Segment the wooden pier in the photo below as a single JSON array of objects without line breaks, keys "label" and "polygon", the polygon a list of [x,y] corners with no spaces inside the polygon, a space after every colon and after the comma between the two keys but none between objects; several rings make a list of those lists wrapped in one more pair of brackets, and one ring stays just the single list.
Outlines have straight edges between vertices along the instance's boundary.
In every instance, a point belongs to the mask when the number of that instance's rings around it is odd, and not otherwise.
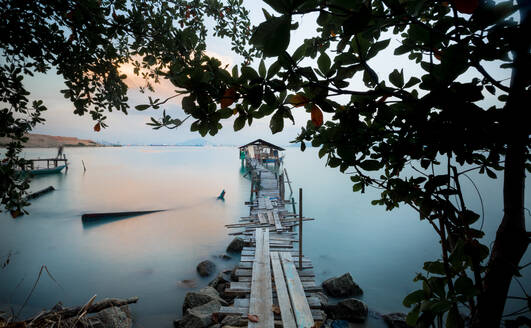
[{"label": "wooden pier", "polygon": [[235,272],[238,282],[231,282],[229,288],[224,291],[237,296],[232,306],[221,307],[219,314],[239,315],[248,320],[248,327],[290,327],[307,328],[316,327],[323,319],[320,298],[314,294],[322,290],[316,283],[311,260],[302,255],[302,249],[294,248],[294,244],[300,244],[302,240],[295,229],[301,222],[313,219],[300,217],[287,209],[286,204],[294,210],[294,199],[284,201],[284,172],[280,168],[280,163],[274,163],[274,169],[268,168],[268,161],[261,161],[263,157],[253,158],[246,157],[245,160],[252,177],[251,202],[246,202],[250,207],[250,215],[240,219],[240,223],[227,225],[227,228],[242,230],[229,233],[233,235],[240,235],[246,245],[242,250],[240,262]]}]

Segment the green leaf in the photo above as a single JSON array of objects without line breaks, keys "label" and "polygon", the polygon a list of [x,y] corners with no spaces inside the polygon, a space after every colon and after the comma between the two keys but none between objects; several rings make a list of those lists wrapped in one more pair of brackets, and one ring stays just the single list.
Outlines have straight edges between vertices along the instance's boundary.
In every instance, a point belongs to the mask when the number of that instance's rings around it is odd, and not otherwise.
[{"label": "green leaf", "polygon": [[278,56],[286,50],[289,44],[290,40],[291,16],[287,15],[279,17],[274,17],[262,23],[257,27],[250,40],[250,43],[263,52],[264,56],[269,57]]},{"label": "green leaf", "polygon": [[405,84],[404,88],[408,88],[413,86],[417,84],[421,81],[419,78],[415,77],[411,77],[409,81]]},{"label": "green leaf", "polygon": [[275,61],[269,68],[267,74],[267,79],[269,79],[271,78],[279,72],[281,67],[280,63],[277,61]]},{"label": "green leaf", "polygon": [[242,129],[245,125],[246,120],[244,116],[241,115],[237,117],[234,122],[234,131],[238,131]]},{"label": "green leaf", "polygon": [[399,88],[402,88],[404,85],[404,81],[403,70],[400,71],[400,72],[396,69],[389,75],[389,79],[392,84]]},{"label": "green leaf", "polygon": [[242,78],[249,80],[254,80],[259,78],[259,76],[257,72],[251,67],[249,66],[243,66],[241,69],[242,74]]},{"label": "green leaf", "polygon": [[425,294],[424,290],[417,290],[407,295],[402,302],[404,306],[409,307],[407,308],[411,307],[411,305],[419,303],[425,299]]},{"label": "green leaf", "polygon": [[326,53],[327,52],[322,52],[317,61],[319,69],[324,75],[327,75],[330,70],[331,63],[331,59],[330,58]]},{"label": "green leaf", "polygon": [[442,262],[438,261],[433,262],[429,261],[425,262],[423,267],[424,269],[425,270],[430,273],[443,275],[445,274],[444,265]]},{"label": "green leaf", "polygon": [[415,327],[419,316],[420,306],[421,305],[416,305],[413,310],[408,313],[406,317],[406,324],[411,327]]},{"label": "green leaf", "polygon": [[149,104],[141,104],[143,105],[139,105],[135,106],[135,109],[139,111],[142,111],[147,109],[152,106],[148,105]]},{"label": "green leaf", "polygon": [[184,111],[188,113],[188,112],[192,111],[195,107],[195,104],[192,97],[188,96],[186,97],[184,97],[182,101],[182,107]]},{"label": "green leaf", "polygon": [[284,121],[283,114],[281,110],[277,110],[277,111],[272,117],[270,123],[270,128],[273,134],[274,134],[283,130]]},{"label": "green leaf", "polygon": [[363,169],[367,171],[372,171],[379,170],[382,166],[379,161],[375,160],[366,160],[358,164]]},{"label": "green leaf", "polygon": [[363,186],[363,184],[361,183],[357,183],[353,185],[353,192],[357,192],[361,190],[362,190]]},{"label": "green leaf", "polygon": [[259,73],[260,77],[265,78],[266,76],[266,70],[264,61],[263,58],[260,62],[259,67]]},{"label": "green leaf", "polygon": [[366,56],[365,60],[367,60],[374,57],[375,56],[382,50],[386,48],[389,44],[390,43],[390,39],[386,39],[386,40],[379,41],[372,44]]},{"label": "green leaf", "polygon": [[234,67],[233,65],[232,71],[232,75],[234,78],[238,78],[239,76],[238,70],[238,66],[236,64]]}]

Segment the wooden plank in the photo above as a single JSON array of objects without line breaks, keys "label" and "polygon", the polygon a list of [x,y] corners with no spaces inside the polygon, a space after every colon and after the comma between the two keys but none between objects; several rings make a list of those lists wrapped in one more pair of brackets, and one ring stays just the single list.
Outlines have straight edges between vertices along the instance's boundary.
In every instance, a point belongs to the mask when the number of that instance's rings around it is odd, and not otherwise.
[{"label": "wooden plank", "polygon": [[283,323],[283,327],[291,328],[292,327],[296,327],[296,323],[291,305],[290,299],[284,278],[284,276],[278,252],[271,252],[271,260],[275,283],[275,287],[279,304],[279,308],[281,309],[281,318]]},{"label": "wooden plank", "polygon": [[[240,282],[231,282],[229,288],[225,290],[231,291],[229,292],[233,293],[250,293],[252,290],[252,281],[250,282],[243,282],[238,281]],[[309,292],[315,292],[322,291],[322,288],[320,286],[316,285],[314,280],[310,281],[306,281],[300,283],[304,291]]]},{"label": "wooden plank", "polygon": [[[249,306],[249,298],[235,298],[234,301],[233,307],[240,308],[248,308]],[[310,308],[321,308],[321,302],[318,296],[307,296],[307,299],[310,306]],[[273,303],[278,306],[278,300],[274,292],[273,297]]]},{"label": "wooden plank", "polygon": [[283,230],[282,223],[281,225],[280,219],[278,213],[278,211],[273,211],[274,222],[276,230],[279,231]]},{"label": "wooden plank", "polygon": [[258,216],[260,224],[264,224],[268,223],[266,218],[264,214],[265,213],[258,213]]},{"label": "wooden plank", "polygon": [[267,215],[269,223],[269,224],[273,225],[275,224],[273,215],[272,211],[267,211]]},{"label": "wooden plank", "polygon": [[[251,255],[244,256],[242,255],[240,259],[241,262],[253,262],[255,260],[255,256]],[[311,263],[311,261],[310,259],[303,256],[303,263]]]},{"label": "wooden plank", "polygon": [[250,328],[274,328],[274,321],[272,309],[272,287],[270,265],[269,240],[269,228],[259,228],[255,231],[257,244],[256,247],[255,260],[253,263],[252,270],[251,293],[250,298],[249,313],[252,314],[257,315],[259,319],[258,322],[253,322],[249,321],[248,326]]},{"label": "wooden plank", "polygon": [[265,201],[266,208],[269,210],[272,210],[273,208],[273,206],[270,199],[268,198],[266,198]]},{"label": "wooden plank", "polygon": [[[255,262],[241,262],[237,265],[242,269],[252,269],[253,267],[253,263]],[[313,268],[313,264],[311,263],[309,263],[303,262],[303,269],[311,269]],[[295,262],[295,265],[298,269],[299,264]]]},{"label": "wooden plank", "polygon": [[[240,268],[235,271],[235,275],[239,277],[251,277],[252,273],[252,270],[243,268]],[[299,271],[299,276],[303,277],[301,276],[315,277],[315,275],[314,271],[310,269],[305,269],[307,270]]]},{"label": "wooden plank", "polygon": [[[315,285],[315,277],[313,276],[299,276],[301,280],[301,282],[313,282]],[[250,277],[252,276],[242,276],[238,278],[238,282],[250,282],[252,278]]]},{"label": "wooden plank", "polygon": [[309,328],[313,327],[315,323],[309,306],[305,296],[303,285],[300,280],[296,269],[290,253],[279,253],[279,254],[284,271],[286,282],[297,324],[297,327],[302,328]]},{"label": "wooden plank", "polygon": [[[222,306],[218,312],[216,312],[220,314],[235,315],[241,315],[241,317],[246,319],[249,312],[247,308],[226,306]],[[311,312],[314,320],[317,321],[321,321],[324,319],[322,311],[318,309],[312,309]],[[279,325],[275,322],[275,326],[279,326],[280,326],[280,322]]]}]

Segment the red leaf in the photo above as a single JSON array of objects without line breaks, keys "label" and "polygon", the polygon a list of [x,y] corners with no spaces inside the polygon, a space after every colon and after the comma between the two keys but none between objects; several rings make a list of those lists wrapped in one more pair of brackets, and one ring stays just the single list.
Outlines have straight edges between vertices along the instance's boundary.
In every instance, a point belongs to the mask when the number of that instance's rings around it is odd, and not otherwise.
[{"label": "red leaf", "polygon": [[467,14],[472,14],[479,5],[479,0],[454,0],[453,3],[457,11]]},{"label": "red leaf", "polygon": [[295,95],[291,95],[287,97],[287,102],[295,106],[295,107],[299,107],[304,106],[307,102],[308,104],[308,98],[301,94],[297,94]]},{"label": "red leaf", "polygon": [[311,120],[315,127],[320,127],[323,123],[323,114],[320,108],[314,104],[312,105],[311,116]]},{"label": "red leaf", "polygon": [[233,104],[236,98],[236,92],[235,88],[230,88],[226,90],[220,102],[221,106],[221,108],[225,108]]},{"label": "red leaf", "polygon": [[254,322],[254,323],[259,322],[259,319],[257,315],[251,314],[247,314],[249,315],[247,317],[249,321]]},{"label": "red leaf", "polygon": [[101,130],[101,126],[99,122],[94,126],[94,131],[99,132]]}]

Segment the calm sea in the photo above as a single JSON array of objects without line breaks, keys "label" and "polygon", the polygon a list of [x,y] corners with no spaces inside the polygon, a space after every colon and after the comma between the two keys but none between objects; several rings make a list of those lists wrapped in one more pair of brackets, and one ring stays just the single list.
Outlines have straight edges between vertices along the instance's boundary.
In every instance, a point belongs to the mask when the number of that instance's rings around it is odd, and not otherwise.
[{"label": "calm sea", "polygon": [[[194,289],[179,284],[181,280],[194,280],[197,288],[204,287],[213,277],[204,280],[196,275],[195,267],[201,260],[210,259],[216,263],[218,270],[232,269],[238,261],[237,257],[227,261],[215,257],[223,253],[231,238],[223,225],[236,222],[240,216],[248,216],[248,207],[243,204],[249,198],[250,184],[241,172],[238,149],[230,147],[112,147],[106,148],[67,148],[65,152],[71,162],[66,173],[35,178],[30,188],[34,191],[53,185],[57,190],[33,201],[29,215],[13,220],[4,213],[0,213],[0,258],[12,253],[10,265],[0,271],[0,305],[2,310],[12,308],[16,313],[30,292],[41,268],[44,264],[55,280],[43,273],[21,316],[31,315],[60,301],[67,306],[82,305],[96,294],[100,300],[106,297],[140,297],[140,301],[131,307],[136,318],[135,327],[172,327],[173,320],[181,316],[181,307],[185,293]],[[308,149],[302,154],[296,147],[286,150],[285,164],[295,193],[303,187],[303,215],[317,219],[304,224],[304,253],[313,260],[318,282],[349,271],[364,291],[363,300],[368,304],[372,314],[364,327],[386,327],[374,314],[408,310],[401,305],[403,297],[420,286],[412,281],[424,261],[438,259],[440,252],[435,234],[428,223],[418,219],[418,214],[406,207],[390,212],[381,207],[370,206],[370,200],[377,198],[377,191],[369,190],[364,194],[353,193],[350,179],[336,170],[325,167],[323,160],[319,160],[315,149]],[[484,228],[488,240],[492,240],[502,214],[501,181],[472,175],[481,192],[485,209]],[[82,213],[145,210],[162,209],[167,211],[98,224],[84,225],[81,220]],[[462,180],[470,208],[480,210],[479,199],[472,183]],[[54,149],[27,149],[26,158],[51,157],[56,154]],[[224,189],[226,202],[217,201],[216,196]],[[531,292],[531,280],[522,278],[523,285]],[[516,285],[511,295],[523,296]],[[531,256],[527,253],[522,264],[529,262]],[[509,308],[516,309],[520,304],[510,303]],[[526,192],[528,209],[530,192]],[[82,159],[88,171],[83,172]]]}]

